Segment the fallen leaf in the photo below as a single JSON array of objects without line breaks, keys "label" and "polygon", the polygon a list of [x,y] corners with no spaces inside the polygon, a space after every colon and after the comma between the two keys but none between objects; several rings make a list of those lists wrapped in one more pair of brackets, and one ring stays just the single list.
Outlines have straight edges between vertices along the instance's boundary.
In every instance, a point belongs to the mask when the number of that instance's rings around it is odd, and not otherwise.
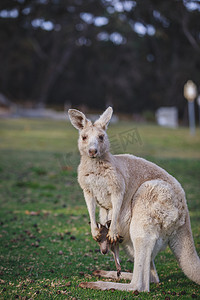
[{"label": "fallen leaf", "polygon": [[25,213],[27,215],[36,216],[40,215],[40,211],[35,212],[37,211],[30,211],[26,210]]},{"label": "fallen leaf", "polygon": [[135,296],[139,295],[139,293],[136,289],[133,293]]},{"label": "fallen leaf", "polygon": [[68,287],[71,286],[71,281],[68,282],[64,285]]},{"label": "fallen leaf", "polygon": [[0,284],[5,284],[5,281],[1,279],[0,280]]}]

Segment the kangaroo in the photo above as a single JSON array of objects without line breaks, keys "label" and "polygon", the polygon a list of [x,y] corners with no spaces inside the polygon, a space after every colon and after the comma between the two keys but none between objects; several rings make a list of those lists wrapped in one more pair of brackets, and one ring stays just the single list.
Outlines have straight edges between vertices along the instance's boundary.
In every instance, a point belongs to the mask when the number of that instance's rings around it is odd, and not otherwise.
[{"label": "kangaroo", "polygon": [[[188,210],[184,191],[179,182],[172,176],[163,169],[153,163],[142,158],[127,154],[113,155],[109,152],[109,142],[106,130],[111,119],[113,110],[110,106],[94,123],[87,119],[83,113],[74,109],[69,109],[69,117],[72,124],[75,128],[79,130],[79,136],[78,145],[81,158],[78,170],[78,181],[83,191],[91,222],[91,232],[94,239],[98,240],[100,232],[96,222],[95,212],[97,204],[99,207],[99,213],[100,223],[105,225],[108,220],[111,220],[108,236],[110,243],[117,243],[122,235],[123,239],[122,245],[131,259],[134,263],[133,273],[121,274],[132,281],[128,284],[124,283],[108,282],[101,281],[93,282],[84,282],[80,284],[81,287],[99,289],[103,290],[112,289],[131,291],[149,291],[150,282],[159,282],[159,278],[156,271],[154,260],[159,251],[164,249],[169,245],[185,275],[193,281],[200,285],[200,260],[196,252],[192,235]],[[110,272],[102,271],[98,274],[105,277],[117,278],[117,272]]]},{"label": "kangaroo", "polygon": [[[121,267],[119,259],[119,243],[113,243],[111,244],[108,240],[107,236],[111,221],[107,221],[105,225],[103,225],[99,223],[97,225],[100,231],[98,241],[100,248],[100,252],[104,255],[108,253],[109,247],[114,257],[115,263],[117,270],[117,277],[119,277],[121,273]],[[121,242],[124,240],[120,239],[119,242]],[[95,275],[97,274],[95,271]]]}]

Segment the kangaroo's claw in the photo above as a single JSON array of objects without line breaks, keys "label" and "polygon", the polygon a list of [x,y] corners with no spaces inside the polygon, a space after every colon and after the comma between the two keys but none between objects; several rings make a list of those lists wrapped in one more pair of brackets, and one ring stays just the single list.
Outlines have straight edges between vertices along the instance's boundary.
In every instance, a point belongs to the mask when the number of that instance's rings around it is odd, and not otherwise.
[{"label": "kangaroo's claw", "polygon": [[110,243],[112,244],[116,244],[117,242],[121,243],[123,241],[123,237],[119,236],[119,234],[115,235],[114,234],[112,238],[109,234],[107,234],[107,238]]},{"label": "kangaroo's claw", "polygon": [[99,235],[93,236],[93,239],[97,242],[101,241],[100,240],[100,234],[97,234]]},{"label": "kangaroo's claw", "polygon": [[101,235],[99,229],[98,228],[94,228],[94,230],[92,227],[92,236],[94,240],[98,242]]}]

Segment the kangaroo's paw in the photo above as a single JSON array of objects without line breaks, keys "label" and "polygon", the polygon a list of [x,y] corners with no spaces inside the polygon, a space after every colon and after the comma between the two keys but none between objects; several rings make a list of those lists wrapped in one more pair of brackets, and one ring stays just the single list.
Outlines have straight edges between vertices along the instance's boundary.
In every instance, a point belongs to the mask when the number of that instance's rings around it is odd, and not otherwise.
[{"label": "kangaroo's paw", "polygon": [[98,242],[101,235],[99,229],[97,228],[93,228],[92,231],[92,236],[94,240]]},{"label": "kangaroo's paw", "polygon": [[109,231],[107,235],[107,238],[111,244],[116,244],[117,242],[122,243],[123,239],[123,237],[122,237],[117,233],[115,233],[111,231]]}]

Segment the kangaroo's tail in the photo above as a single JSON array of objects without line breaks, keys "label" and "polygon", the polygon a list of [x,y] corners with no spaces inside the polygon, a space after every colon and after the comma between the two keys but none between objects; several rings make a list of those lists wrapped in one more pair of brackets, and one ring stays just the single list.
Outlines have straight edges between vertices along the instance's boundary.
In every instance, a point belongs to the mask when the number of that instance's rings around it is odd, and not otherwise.
[{"label": "kangaroo's tail", "polygon": [[192,235],[191,227],[190,223],[189,214],[187,214],[186,221],[186,223],[178,229],[176,233],[170,240],[169,245],[177,260],[180,266],[187,277],[193,281],[198,284],[200,284],[200,260],[195,249],[194,243]]}]

